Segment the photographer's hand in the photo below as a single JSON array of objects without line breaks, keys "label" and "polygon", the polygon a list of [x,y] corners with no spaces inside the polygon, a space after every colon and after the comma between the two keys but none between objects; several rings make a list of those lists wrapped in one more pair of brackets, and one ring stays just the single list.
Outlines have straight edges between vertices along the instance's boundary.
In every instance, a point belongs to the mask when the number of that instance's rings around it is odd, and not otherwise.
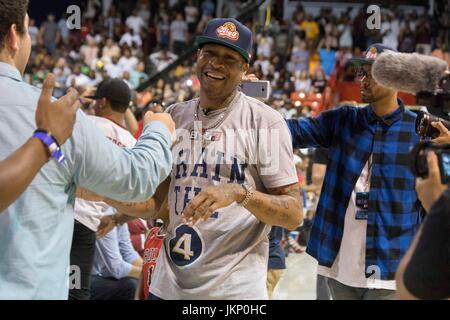
[{"label": "photographer's hand", "polygon": [[447,186],[441,183],[440,172],[438,162],[438,158],[434,152],[429,152],[427,155],[428,168],[429,172],[428,178],[425,179],[421,178],[416,178],[416,191],[424,209],[428,212],[433,204],[442,194],[447,188]]},{"label": "photographer's hand", "polygon": [[440,131],[440,135],[436,138],[431,141],[438,144],[450,144],[450,131],[442,124],[443,123],[439,121],[437,122],[432,122],[431,125]]},{"label": "photographer's hand", "polygon": [[244,76],[243,74],[242,80],[245,81],[257,81],[260,79],[258,78],[257,78],[255,74],[245,74]]}]

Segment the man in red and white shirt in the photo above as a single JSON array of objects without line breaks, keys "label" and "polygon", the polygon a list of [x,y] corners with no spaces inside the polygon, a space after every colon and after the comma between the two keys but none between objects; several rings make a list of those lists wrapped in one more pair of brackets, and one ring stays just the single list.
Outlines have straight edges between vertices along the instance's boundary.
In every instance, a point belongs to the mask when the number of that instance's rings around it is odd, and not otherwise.
[{"label": "man in red and white shirt", "polygon": [[165,228],[161,219],[158,219],[155,224],[155,226],[149,232],[144,245],[143,256],[143,262],[141,279],[139,285],[139,298],[148,299],[151,280],[152,274],[156,266],[156,261],[165,236]]},{"label": "man in red and white shirt", "polygon": [[[89,299],[90,295],[90,273],[92,269],[96,238],[96,232],[102,216],[115,213],[115,209],[104,202],[100,201],[88,201],[77,197],[75,203],[75,222],[71,253],[71,265],[76,265],[80,267],[81,271],[81,289],[69,289],[69,299]],[[136,140],[124,126],[125,120],[125,113],[129,105],[131,98],[131,91],[124,81],[116,79],[108,79],[100,83],[94,96],[86,97],[95,100],[95,112],[96,116],[88,116],[100,129],[108,139],[121,148],[131,148],[135,145]],[[110,162],[114,162],[114,159],[104,159],[105,165]],[[80,190],[76,196],[81,196],[83,191]],[[97,157],[104,157],[101,153]]]}]

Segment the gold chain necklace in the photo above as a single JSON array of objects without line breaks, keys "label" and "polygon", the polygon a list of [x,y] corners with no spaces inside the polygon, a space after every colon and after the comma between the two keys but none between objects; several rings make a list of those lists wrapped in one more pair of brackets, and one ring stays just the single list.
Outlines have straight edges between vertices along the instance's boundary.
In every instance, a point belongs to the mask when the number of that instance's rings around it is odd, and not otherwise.
[{"label": "gold chain necklace", "polygon": [[[208,139],[204,139],[204,134],[209,130],[214,129],[220,126],[227,118],[233,109],[234,103],[238,96],[238,92],[237,90],[227,98],[224,104],[223,110],[220,114],[218,120],[210,126],[203,128],[203,125],[201,131],[199,135],[202,142],[202,146],[205,147],[210,141]],[[199,111],[200,99],[198,99],[194,112],[194,117],[193,132],[196,128],[195,123],[197,121],[202,122],[198,115]]]},{"label": "gold chain necklace", "polygon": [[[234,101],[237,96],[237,91],[234,92],[234,93],[227,98],[224,104],[223,110],[221,114],[219,115],[219,119],[214,123],[210,126],[203,128],[203,126],[202,125],[203,130],[202,131],[204,132],[208,130],[213,129],[219,126],[227,117],[230,113],[232,109],[232,107],[230,107]],[[194,121],[201,121],[198,116],[199,110],[200,99],[198,99],[195,110],[194,111]]]}]

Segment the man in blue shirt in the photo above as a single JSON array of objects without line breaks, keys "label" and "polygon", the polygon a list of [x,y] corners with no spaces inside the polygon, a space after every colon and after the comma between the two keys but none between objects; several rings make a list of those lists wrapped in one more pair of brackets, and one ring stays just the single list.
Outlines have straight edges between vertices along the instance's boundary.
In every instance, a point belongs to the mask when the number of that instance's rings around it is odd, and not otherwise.
[{"label": "man in blue shirt", "polygon": [[419,136],[415,132],[415,114],[405,108],[401,100],[397,100],[397,91],[378,85],[371,76],[371,65],[376,58],[386,50],[394,50],[379,44],[374,44],[367,50],[365,58],[352,60],[360,68],[362,101],[370,104],[362,108],[346,106],[324,112],[316,118],[303,118],[287,121],[293,138],[294,148],[319,147],[329,148],[329,159],[307,252],[318,260],[318,274],[329,278],[329,286],[334,299],[393,299],[395,287],[395,272],[400,261],[411,243],[420,222],[420,206],[415,189],[415,179],[409,168],[409,149],[419,141]]},{"label": "man in blue shirt", "polygon": [[320,61],[323,69],[327,78],[329,78],[334,68],[336,61],[336,51],[332,49],[331,49],[330,45],[328,41],[325,41],[325,48],[320,48],[319,51]]},{"label": "man in blue shirt", "polygon": [[[0,213],[0,299],[67,299],[69,284],[69,258],[73,227],[73,208],[76,185],[107,197],[123,201],[143,201],[152,196],[157,187],[168,175],[171,169],[171,147],[175,126],[170,116],[166,114],[146,115],[144,132],[133,149],[123,149],[111,143],[83,113],[79,110],[72,136],[59,149],[57,140],[48,132],[36,132],[41,140],[58,160],[62,162],[61,153],[66,158],[62,163],[52,160],[46,164],[19,198],[5,210]],[[36,133],[35,112],[40,90],[23,82],[22,76],[30,54],[31,42],[28,30],[27,0],[0,0],[0,101],[0,158],[5,158]]]},{"label": "man in blue shirt", "polygon": [[[36,138],[31,138],[12,154],[5,159],[0,161],[0,212],[7,208],[26,188],[41,168],[48,162],[50,155],[46,145]],[[51,96],[55,83],[55,78],[52,74],[48,74],[44,82],[42,91],[36,111],[36,126],[52,133],[59,142],[63,143],[71,136],[75,120],[75,115],[78,109],[79,104],[75,104],[78,94],[75,90],[71,90],[63,97],[56,101],[51,101]],[[71,106],[67,106],[68,102]]]},{"label": "man in blue shirt", "polygon": [[104,237],[98,240],[95,245],[95,252],[91,280],[91,300],[131,300],[134,298],[137,285],[142,269],[142,259],[132,246],[130,235],[127,224],[117,226]]}]

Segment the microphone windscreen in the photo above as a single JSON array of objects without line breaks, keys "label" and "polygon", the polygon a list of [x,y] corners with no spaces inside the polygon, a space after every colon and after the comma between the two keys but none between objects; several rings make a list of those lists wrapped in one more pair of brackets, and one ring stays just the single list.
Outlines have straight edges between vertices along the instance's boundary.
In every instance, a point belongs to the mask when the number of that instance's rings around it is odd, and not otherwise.
[{"label": "microphone windscreen", "polygon": [[447,63],[440,59],[434,57],[413,53],[401,53],[390,51],[385,51],[377,57],[372,67],[372,75],[376,82],[383,86],[397,89],[397,90],[414,94],[421,91],[429,91],[434,92],[438,87],[439,81],[447,68]]}]

